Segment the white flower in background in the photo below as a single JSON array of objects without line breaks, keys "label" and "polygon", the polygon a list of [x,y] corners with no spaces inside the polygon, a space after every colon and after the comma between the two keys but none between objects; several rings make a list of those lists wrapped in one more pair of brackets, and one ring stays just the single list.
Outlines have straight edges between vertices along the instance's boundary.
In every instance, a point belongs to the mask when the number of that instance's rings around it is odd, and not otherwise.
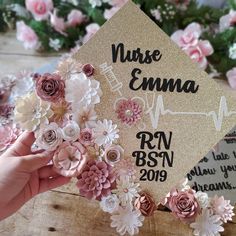
[{"label": "white flower in background", "polygon": [[80,134],[80,128],[78,124],[74,121],[69,121],[62,130],[63,132],[63,138],[67,141],[75,141],[79,138]]},{"label": "white flower in background", "polygon": [[200,207],[203,208],[203,209],[208,207],[209,203],[209,199],[208,194],[200,191],[199,191],[195,193],[194,196],[197,200],[199,204]]},{"label": "white flower in background", "polygon": [[93,8],[98,7],[102,5],[102,0],[89,0],[89,2]]},{"label": "white flower in background", "polygon": [[100,102],[100,97],[102,94],[102,92],[100,88],[100,83],[97,81],[93,79],[88,79],[84,73],[79,73],[75,74],[72,74],[70,78],[70,79],[65,81],[66,85],[65,92],[65,98],[67,102],[71,102],[72,104],[72,108],[73,112],[74,112],[83,107],[86,107],[90,105],[94,105]]},{"label": "white flower in background", "polygon": [[139,197],[139,196],[138,192],[142,189],[139,188],[139,183],[134,183],[132,179],[128,176],[121,176],[120,179],[117,180],[117,184],[116,189],[115,188],[112,192],[116,194],[117,194],[118,198],[120,199],[121,203],[122,206],[131,205],[132,201],[135,197]]},{"label": "white flower in background", "polygon": [[62,45],[59,39],[55,39],[49,38],[49,46],[55,50],[56,51],[58,51],[60,49]]},{"label": "white flower in background", "polygon": [[119,208],[117,213],[111,216],[112,223],[111,221],[111,227],[116,228],[116,230],[120,235],[124,235],[127,233],[132,236],[139,233],[139,227],[141,227],[145,218],[141,213],[139,210],[133,209],[133,207],[132,206],[128,206],[124,208],[120,207]]},{"label": "white flower in background", "polygon": [[100,204],[101,209],[105,212],[112,213],[118,210],[119,204],[120,202],[118,198],[115,194],[111,194],[111,195],[104,197],[102,197]]},{"label": "white flower in background", "polygon": [[234,60],[236,59],[236,43],[234,43],[229,49],[229,57]]},{"label": "white flower in background", "polygon": [[36,141],[36,145],[40,148],[49,151],[53,151],[63,142],[62,133],[62,132],[59,126],[55,123],[50,123],[49,125],[41,126],[39,130],[36,133],[35,131]]},{"label": "white flower in background", "polygon": [[78,123],[81,128],[85,128],[86,127],[90,128],[94,127],[96,123],[97,115],[94,109],[94,106],[90,106],[86,107],[83,107],[77,110],[74,114],[72,118],[72,119]]},{"label": "white flower in background", "polygon": [[199,215],[197,217],[195,221],[195,222],[190,224],[190,227],[194,229],[193,234],[196,236],[220,236],[220,233],[218,232],[223,232],[224,230],[224,229],[221,225],[224,223],[220,220],[220,216],[216,215],[212,215],[214,214],[208,209],[203,209],[202,213]]},{"label": "white flower in background", "polygon": [[16,100],[14,112],[14,121],[20,125],[22,129],[30,131],[35,131],[38,127],[39,125],[48,124],[48,118],[52,116],[53,114],[51,110],[50,109],[50,103],[43,101],[34,93],[30,93],[22,97],[20,97]]},{"label": "white flower in background", "polygon": [[112,142],[119,138],[117,126],[115,123],[113,126],[112,120],[109,120],[105,119],[102,121],[98,120],[93,129],[95,141],[96,144],[100,146],[104,145],[108,145],[112,144]]},{"label": "white flower in background", "polygon": [[157,21],[162,22],[162,20],[161,13],[159,9],[151,9],[150,12],[151,14]]},{"label": "white flower in background", "polygon": [[15,3],[17,4],[11,4],[10,6],[11,10],[15,12],[17,16],[24,17],[24,18],[28,18],[30,17],[30,13],[25,9],[27,8],[25,8],[19,4]]}]

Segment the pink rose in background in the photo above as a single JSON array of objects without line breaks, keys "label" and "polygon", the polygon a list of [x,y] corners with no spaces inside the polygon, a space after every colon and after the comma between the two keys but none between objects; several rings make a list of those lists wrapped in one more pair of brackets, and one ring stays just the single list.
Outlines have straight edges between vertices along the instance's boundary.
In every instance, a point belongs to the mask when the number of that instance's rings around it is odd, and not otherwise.
[{"label": "pink rose in background", "polygon": [[87,32],[83,39],[83,43],[86,43],[89,39],[93,37],[93,36],[100,28],[100,26],[96,23],[93,23],[89,24],[86,28],[86,32]]},{"label": "pink rose in background", "polygon": [[231,88],[236,89],[236,67],[232,69],[233,70],[228,71],[226,75],[228,80],[228,82]]},{"label": "pink rose in background", "polygon": [[108,3],[110,3],[110,5],[115,6],[121,8],[124,4],[128,2],[128,0],[112,0]]},{"label": "pink rose in background", "polygon": [[198,44],[198,40],[202,32],[201,27],[198,23],[192,23],[186,27],[185,30],[179,30],[172,34],[171,38],[179,47],[183,48],[187,48],[192,46],[196,46]]},{"label": "pink rose in background", "polygon": [[205,40],[200,40],[196,46],[194,46],[184,49],[184,52],[195,62],[199,64],[199,67],[205,70],[208,64],[206,57],[212,54],[213,54],[214,50],[212,46],[209,41]]},{"label": "pink rose in background", "polygon": [[55,153],[53,157],[54,168],[56,172],[66,177],[74,177],[79,175],[83,169],[87,161],[87,155],[84,148],[80,143],[76,142],[75,141],[72,145],[70,142],[63,142],[58,148]]},{"label": "pink rose in background", "polygon": [[57,16],[57,9],[54,9],[53,13],[50,13],[50,20],[51,24],[56,31],[64,35],[68,35],[64,32],[66,28],[66,24],[63,18]]},{"label": "pink rose in background", "polygon": [[236,11],[232,10],[230,10],[229,14],[226,15],[221,17],[220,19],[219,26],[220,24],[219,28],[220,26],[220,32],[222,32],[226,30],[235,25],[236,25]]},{"label": "pink rose in background", "polygon": [[36,34],[33,29],[32,29],[28,26],[22,21],[18,21],[16,24],[16,28],[17,34],[16,33],[17,40],[21,41],[26,49],[38,49],[38,48],[40,45],[38,41],[38,38]]},{"label": "pink rose in background", "polygon": [[106,9],[104,12],[104,18],[108,20],[109,19],[121,8],[119,7],[113,7],[110,9]]},{"label": "pink rose in background", "polygon": [[84,21],[85,17],[81,11],[79,10],[74,9],[68,14],[67,19],[67,26],[72,27],[73,27],[77,25],[79,25]]},{"label": "pink rose in background", "polygon": [[25,3],[27,10],[31,12],[33,15],[35,19],[35,20],[39,21],[47,19],[51,10],[53,9],[53,4],[52,0],[26,0]]}]

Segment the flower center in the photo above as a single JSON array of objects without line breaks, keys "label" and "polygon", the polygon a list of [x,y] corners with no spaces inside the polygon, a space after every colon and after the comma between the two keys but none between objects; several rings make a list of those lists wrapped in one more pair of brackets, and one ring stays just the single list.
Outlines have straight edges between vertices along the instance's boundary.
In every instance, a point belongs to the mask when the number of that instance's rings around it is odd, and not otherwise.
[{"label": "flower center", "polygon": [[125,113],[125,115],[129,117],[133,116],[133,111],[130,110],[126,110]]},{"label": "flower center", "polygon": [[123,189],[124,193],[128,193],[128,189],[126,188]]},{"label": "flower center", "polygon": [[106,132],[105,130],[103,133],[104,136],[107,136],[108,134],[107,130]]}]

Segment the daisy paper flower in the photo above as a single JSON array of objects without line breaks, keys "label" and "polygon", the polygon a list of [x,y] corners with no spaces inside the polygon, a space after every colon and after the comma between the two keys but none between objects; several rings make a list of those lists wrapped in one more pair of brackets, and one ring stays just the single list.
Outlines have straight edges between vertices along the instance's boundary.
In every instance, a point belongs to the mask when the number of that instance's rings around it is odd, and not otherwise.
[{"label": "daisy paper flower", "polygon": [[80,133],[80,128],[77,123],[73,121],[69,121],[63,128],[62,131],[64,140],[69,141],[74,141],[78,140]]},{"label": "daisy paper flower", "polygon": [[220,233],[218,232],[223,232],[224,230],[224,229],[221,225],[224,223],[220,220],[220,216],[216,215],[212,215],[214,214],[208,209],[203,209],[202,213],[199,215],[197,217],[195,221],[195,222],[190,224],[190,227],[194,229],[193,234],[196,236],[220,236]]},{"label": "daisy paper flower", "polygon": [[98,120],[98,121],[93,129],[95,141],[96,144],[100,146],[104,145],[108,145],[112,144],[112,142],[119,138],[118,132],[120,131],[117,129],[117,125],[113,125],[111,120],[104,119],[103,121]]},{"label": "daisy paper flower", "polygon": [[111,221],[112,219],[111,226],[111,227],[116,228],[116,230],[120,235],[124,235],[127,233],[132,236],[139,233],[139,227],[141,227],[145,218],[144,217],[139,210],[133,209],[133,207],[128,205],[124,208],[120,207],[119,208],[117,213],[111,216]]},{"label": "daisy paper flower", "polygon": [[214,213],[215,214],[220,216],[222,221],[225,223],[227,223],[227,221],[232,221],[232,218],[235,214],[233,212],[234,207],[230,204],[230,200],[225,200],[223,196],[219,197],[216,195],[211,199],[210,204],[210,206]]},{"label": "daisy paper flower", "polygon": [[51,110],[50,109],[50,103],[43,101],[34,93],[31,93],[19,98],[16,101],[14,113],[14,118],[16,123],[19,123],[22,129],[30,131],[35,131],[38,127],[39,125],[44,124],[48,124],[48,118],[52,116],[53,115]]},{"label": "daisy paper flower", "polygon": [[105,197],[102,197],[102,199],[100,203],[100,206],[104,212],[112,213],[118,210],[119,204],[120,202],[118,198],[115,194],[112,194]]},{"label": "daisy paper flower", "polygon": [[117,194],[118,198],[120,199],[121,203],[122,206],[131,205],[132,201],[135,197],[139,197],[139,196],[138,192],[140,191],[139,184],[140,183],[134,183],[131,178],[130,178],[127,176],[121,176],[120,179],[117,179],[117,183],[116,190],[115,188],[112,192],[116,194]]}]

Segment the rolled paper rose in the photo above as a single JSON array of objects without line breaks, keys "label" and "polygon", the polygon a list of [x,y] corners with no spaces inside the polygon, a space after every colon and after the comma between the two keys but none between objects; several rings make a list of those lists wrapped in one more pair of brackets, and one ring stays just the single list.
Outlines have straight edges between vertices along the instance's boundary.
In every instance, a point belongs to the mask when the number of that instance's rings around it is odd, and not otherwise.
[{"label": "rolled paper rose", "polygon": [[171,195],[170,197],[169,204],[169,208],[175,216],[185,223],[192,223],[195,219],[200,211],[200,208],[198,203],[195,197],[194,196],[194,191],[190,189],[191,190],[185,191],[178,191],[178,190]]},{"label": "rolled paper rose", "polygon": [[78,124],[74,121],[70,121],[63,127],[62,132],[63,130],[63,136],[64,140],[69,141],[74,141],[78,140],[80,133],[80,128]]},{"label": "rolled paper rose", "polygon": [[105,161],[112,166],[114,166],[115,163],[119,162],[122,157],[123,157],[124,153],[124,149],[119,145],[112,145],[108,147],[105,150]]},{"label": "rolled paper rose", "polygon": [[37,94],[42,100],[55,103],[59,101],[60,99],[64,98],[65,92],[65,83],[58,74],[51,74],[47,73],[45,74],[37,77],[36,80],[36,88]]},{"label": "rolled paper rose", "polygon": [[88,146],[93,145],[94,139],[92,134],[92,130],[89,128],[85,128],[81,130],[79,137],[79,142],[85,146],[87,147]]},{"label": "rolled paper rose", "polygon": [[153,199],[148,193],[144,192],[142,193],[141,193],[139,197],[135,200],[134,205],[136,209],[140,210],[143,216],[152,216],[157,208],[157,207],[154,200]]},{"label": "rolled paper rose", "polygon": [[83,64],[82,70],[86,75],[87,76],[89,77],[93,75],[94,73],[94,67],[90,64],[85,64],[84,66]]},{"label": "rolled paper rose", "polygon": [[79,175],[83,169],[87,161],[87,156],[86,152],[84,148],[81,144],[77,142],[71,143],[66,141],[61,144],[56,151],[53,157],[54,170],[58,173],[66,177],[75,177]]}]

